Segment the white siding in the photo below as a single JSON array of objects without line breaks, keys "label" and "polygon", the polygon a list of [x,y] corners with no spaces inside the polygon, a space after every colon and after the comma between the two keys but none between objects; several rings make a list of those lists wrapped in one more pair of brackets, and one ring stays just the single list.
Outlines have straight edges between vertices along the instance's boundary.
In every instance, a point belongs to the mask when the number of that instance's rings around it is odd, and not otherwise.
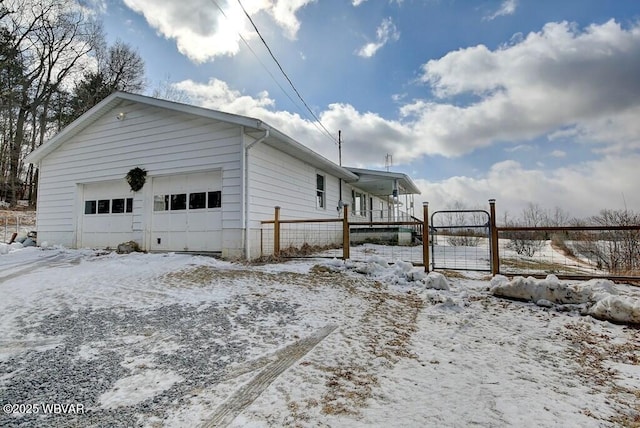
[{"label": "white siding", "polygon": [[[337,210],[339,199],[340,179],[313,166],[264,144],[257,144],[249,150],[250,220],[251,257],[260,256],[260,247],[266,254],[270,254],[273,249],[272,227],[267,225],[262,232],[260,220],[274,220],[274,206],[281,206],[280,219],[307,219],[342,218],[342,213]],[[342,223],[316,223],[303,225],[283,225],[281,247],[285,248],[289,245],[298,247],[305,243],[311,245],[328,245],[342,242]],[[367,215],[363,217],[351,217],[350,221],[380,221],[380,201],[384,204],[384,220],[388,220],[388,203],[383,199],[367,194]],[[316,174],[325,176],[325,208],[317,208],[316,203]],[[342,200],[350,205],[352,211],[352,190],[363,192],[352,185],[342,182]],[[371,216],[370,197],[374,202],[373,218]]]},{"label": "white siding", "polygon": [[[281,219],[289,219],[338,218],[338,197],[339,179],[313,166],[264,144],[258,144],[249,149],[249,162],[250,210],[251,228],[260,227],[260,221],[273,219],[275,206],[281,206]],[[316,208],[316,177],[317,173],[325,176],[326,200],[325,208]]]},{"label": "white siding", "polygon": [[[78,184],[112,180],[123,180],[130,168],[139,167],[147,170],[148,177],[161,175],[186,173],[216,169],[222,169],[222,204],[224,208],[223,227],[241,228],[241,192],[240,183],[241,126],[134,103],[126,103],[106,114],[89,127],[75,136],[43,159],[40,166],[38,201],[38,227],[39,239],[70,246],[76,246],[75,223],[79,206]],[[147,230],[149,226],[143,217],[135,217],[133,226],[136,231]],[[140,213],[143,195],[134,195],[134,207]],[[124,120],[117,120],[116,115],[122,111],[127,114]],[[145,192],[148,183],[140,193]]]}]

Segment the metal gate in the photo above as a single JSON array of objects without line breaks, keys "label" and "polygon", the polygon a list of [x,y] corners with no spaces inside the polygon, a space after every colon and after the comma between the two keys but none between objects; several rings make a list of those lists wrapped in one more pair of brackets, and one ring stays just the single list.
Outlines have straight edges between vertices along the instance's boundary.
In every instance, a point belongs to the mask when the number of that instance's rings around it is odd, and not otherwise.
[{"label": "metal gate", "polygon": [[431,251],[431,259],[432,269],[451,270],[491,271],[490,219],[490,214],[483,210],[444,210],[434,212],[431,216],[430,229]]}]

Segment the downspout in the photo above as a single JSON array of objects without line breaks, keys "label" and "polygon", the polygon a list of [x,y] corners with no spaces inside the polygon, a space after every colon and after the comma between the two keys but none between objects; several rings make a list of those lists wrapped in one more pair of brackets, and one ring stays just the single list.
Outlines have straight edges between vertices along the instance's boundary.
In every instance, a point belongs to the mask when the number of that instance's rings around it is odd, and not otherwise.
[{"label": "downspout", "polygon": [[[250,208],[249,204],[250,198],[250,191],[251,187],[249,184],[249,150],[257,144],[262,142],[268,138],[270,133],[269,129],[267,127],[263,136],[247,145],[245,145],[244,152],[244,224],[244,237],[245,259],[250,260],[250,238],[249,234],[250,230]],[[263,128],[262,122],[258,122],[258,127]]]}]

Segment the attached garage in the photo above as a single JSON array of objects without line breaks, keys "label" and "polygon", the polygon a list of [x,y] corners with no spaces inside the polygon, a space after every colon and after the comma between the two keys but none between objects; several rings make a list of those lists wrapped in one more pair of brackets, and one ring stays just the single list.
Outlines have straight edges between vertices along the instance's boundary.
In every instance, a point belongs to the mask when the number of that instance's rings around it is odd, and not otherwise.
[{"label": "attached garage", "polygon": [[131,240],[133,228],[133,200],[132,193],[123,179],[118,181],[108,181],[81,185],[82,198],[78,208],[78,234],[81,247],[97,247],[102,248],[109,247],[113,248],[120,243]]},{"label": "attached garage", "polygon": [[[283,218],[335,219],[344,202],[352,197],[349,188],[365,199],[365,192],[357,187],[359,175],[330,161],[258,119],[132,94],[118,92],[106,98],[28,156],[25,161],[38,166],[37,231],[39,241],[72,247],[115,248],[121,243],[135,241],[144,251],[178,251],[218,253],[227,258],[260,257],[263,241],[271,237],[263,233],[261,221],[273,218],[274,206],[282,207]],[[137,168],[146,172],[135,192],[125,178]],[[393,176],[386,181],[396,184],[400,178]]]},{"label": "attached garage", "polygon": [[162,251],[196,251],[217,252],[222,250],[222,171],[207,172],[161,177],[156,177],[152,179],[153,193],[153,200],[151,218],[150,249]]}]

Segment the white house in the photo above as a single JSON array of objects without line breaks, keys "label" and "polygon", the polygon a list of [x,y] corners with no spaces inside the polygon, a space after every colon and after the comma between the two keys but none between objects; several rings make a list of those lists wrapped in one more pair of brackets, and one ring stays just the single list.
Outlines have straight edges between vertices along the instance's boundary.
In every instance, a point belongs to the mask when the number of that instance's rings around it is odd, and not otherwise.
[{"label": "white house", "polygon": [[[260,220],[273,219],[274,206],[281,206],[282,218],[336,218],[341,200],[350,204],[355,215],[361,218],[394,218],[398,216],[398,196],[420,193],[411,179],[403,174],[341,167],[259,120],[198,107],[132,94],[119,92],[109,96],[29,155],[25,161],[39,166],[37,213],[38,240],[70,247],[114,248],[120,243],[133,240],[148,251],[176,251],[215,252],[231,258],[240,257],[252,258],[260,255]],[[137,166],[147,172],[145,185],[138,191],[132,191],[124,176]]]}]

